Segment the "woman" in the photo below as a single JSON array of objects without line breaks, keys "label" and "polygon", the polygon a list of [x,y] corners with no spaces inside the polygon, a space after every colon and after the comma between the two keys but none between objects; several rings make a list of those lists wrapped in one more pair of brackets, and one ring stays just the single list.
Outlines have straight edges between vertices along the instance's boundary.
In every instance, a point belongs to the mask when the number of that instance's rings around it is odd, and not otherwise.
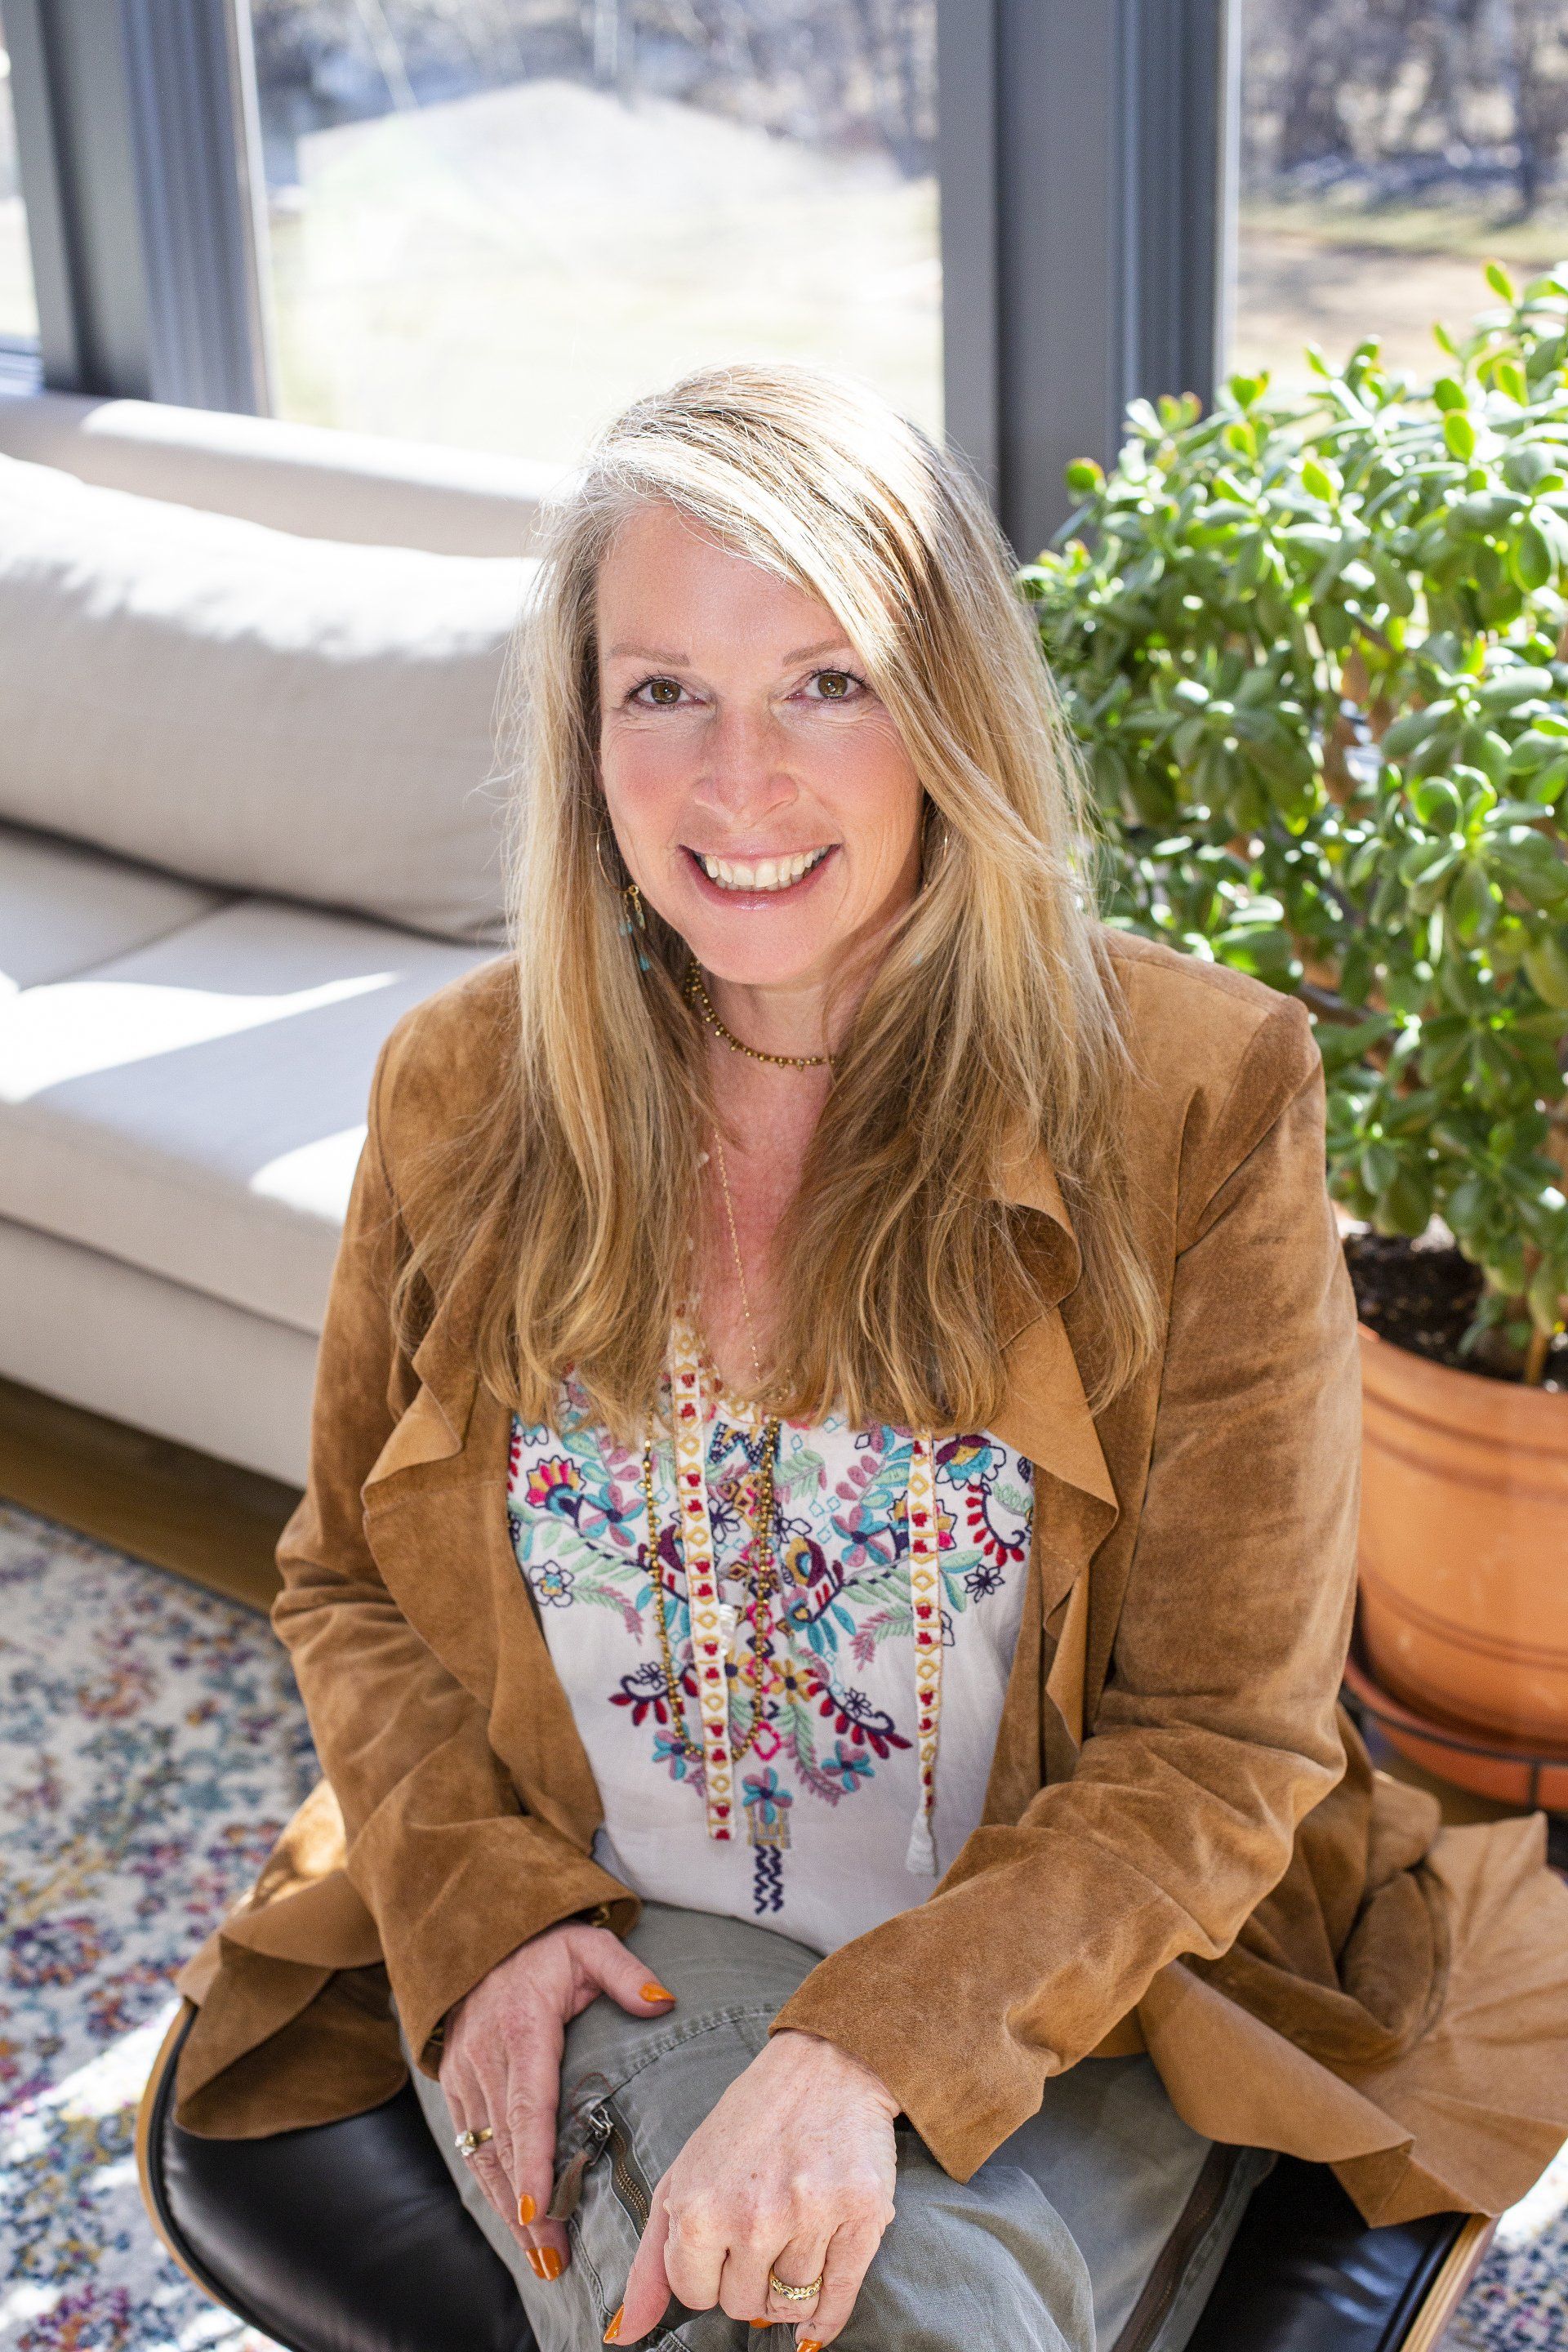
[{"label": "woman", "polygon": [[1540,1820],[1439,1834],[1432,1801],[1373,1774],[1335,1701],[1352,1606],[1358,1413],[1354,1307],[1323,1184],[1323,1076],[1305,1010],[1255,982],[1096,923],[1072,761],[998,532],[960,467],[860,387],[814,370],[742,365],[690,377],[611,427],[558,512],[521,659],[527,755],[515,858],[514,950],[412,1012],[384,1046],[321,1344],[310,1486],[281,1542],[277,1629],[290,1650],[327,1776],[240,1911],[181,1979],[201,2008],[180,2062],[177,2119],[196,2130],[250,2133],[356,2111],[396,2086],[405,2049],[428,2122],[549,2352],[609,2339],[721,2347],[777,2327],[805,2347],[1181,2346],[1253,2183],[1280,2148],[1331,2161],[1371,2219],[1514,2199],[1568,2130],[1563,1893],[1544,1872]]}]

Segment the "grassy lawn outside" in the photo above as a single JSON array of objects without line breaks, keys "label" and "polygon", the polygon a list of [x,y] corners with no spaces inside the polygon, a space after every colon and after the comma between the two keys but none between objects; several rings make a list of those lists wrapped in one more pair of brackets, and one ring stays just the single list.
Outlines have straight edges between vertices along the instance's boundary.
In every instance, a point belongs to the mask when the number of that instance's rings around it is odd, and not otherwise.
[{"label": "grassy lawn outside", "polygon": [[1249,371],[1267,365],[1281,386],[1306,385],[1311,379],[1301,355],[1306,341],[1317,341],[1331,360],[1341,361],[1367,332],[1379,333],[1389,363],[1422,375],[1438,372],[1443,357],[1431,333],[1435,320],[1456,331],[1497,300],[1485,285],[1481,268],[1486,259],[1501,259],[1521,280],[1568,255],[1568,215],[1545,214],[1522,223],[1456,205],[1352,210],[1344,206],[1247,204],[1241,210],[1231,366]]},{"label": "grassy lawn outside", "polygon": [[941,430],[941,289],[935,179],[905,180],[883,156],[829,154],[668,99],[620,100],[568,79],[543,79],[318,132],[300,142],[300,186],[274,195],[271,232],[278,411],[293,418],[567,461],[631,398],[707,360],[761,355],[826,359],[864,373],[929,427]]}]

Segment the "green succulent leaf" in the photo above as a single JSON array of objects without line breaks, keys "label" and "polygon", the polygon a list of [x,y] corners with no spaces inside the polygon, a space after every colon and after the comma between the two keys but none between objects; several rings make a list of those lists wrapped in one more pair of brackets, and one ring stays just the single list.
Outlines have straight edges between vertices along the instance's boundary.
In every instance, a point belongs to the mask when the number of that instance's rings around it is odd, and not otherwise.
[{"label": "green succulent leaf", "polygon": [[1468,416],[1457,408],[1446,413],[1443,425],[1443,436],[1449,454],[1462,461],[1467,461],[1474,455],[1478,439],[1475,426]]},{"label": "green succulent leaf", "polygon": [[1511,556],[1514,577],[1521,587],[1531,593],[1542,588],[1554,574],[1557,565],[1554,545],[1538,522],[1531,518],[1524,522]]},{"label": "green succulent leaf", "polygon": [[1452,833],[1461,823],[1463,808],[1459,792],[1447,777],[1422,778],[1411,790],[1410,803],[1422,824],[1436,832]]},{"label": "green succulent leaf", "polygon": [[1548,1005],[1568,1012],[1568,935],[1544,934],[1524,950],[1522,960],[1525,973],[1536,992]]},{"label": "green succulent leaf", "polygon": [[1430,1222],[1435,1202],[1431,1177],[1424,1171],[1403,1168],[1389,1186],[1377,1196],[1373,1221],[1379,1232],[1415,1238],[1424,1233]]}]

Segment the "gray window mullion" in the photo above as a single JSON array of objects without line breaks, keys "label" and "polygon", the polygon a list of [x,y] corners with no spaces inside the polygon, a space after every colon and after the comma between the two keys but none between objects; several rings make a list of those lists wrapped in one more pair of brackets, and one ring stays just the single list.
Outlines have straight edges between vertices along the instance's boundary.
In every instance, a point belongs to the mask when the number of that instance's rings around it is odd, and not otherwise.
[{"label": "gray window mullion", "polygon": [[1062,468],[1079,454],[1100,455],[1114,438],[1125,395],[1124,317],[1129,289],[1124,67],[1128,27],[1136,0],[1001,0],[998,224],[1001,241],[1001,520],[1020,558],[1033,556],[1067,508]]},{"label": "gray window mullion", "polygon": [[248,29],[243,0],[5,0],[23,184],[37,286],[46,381],[57,388],[155,399],[216,408],[258,412],[267,405],[266,349],[250,173]]},{"label": "gray window mullion", "polygon": [[66,95],[62,77],[56,69],[51,47],[60,29],[49,0],[5,0],[5,28],[19,164],[39,326],[40,360],[45,382],[55,387],[76,388],[89,383],[94,372],[84,310],[85,271],[76,253],[73,222],[76,210],[61,135]]},{"label": "gray window mullion", "polygon": [[1227,285],[1228,212],[1235,127],[1235,61],[1230,0],[1139,0],[1131,31],[1128,144],[1131,205],[1137,230],[1128,256],[1133,292],[1128,343],[1129,394],[1192,390],[1209,406],[1224,366]]},{"label": "gray window mullion", "polygon": [[943,404],[948,440],[969,459],[994,499],[1000,495],[1000,365],[996,42],[996,0],[937,0],[938,171],[942,289]]},{"label": "gray window mullion", "polygon": [[248,21],[243,0],[121,0],[132,147],[136,155],[148,293],[149,365],[154,398],[213,409],[264,414],[269,402],[247,117]]},{"label": "gray window mullion", "polygon": [[1223,350],[1230,158],[1235,145],[1234,0],[939,0],[941,145],[948,436],[981,467],[1011,543],[1022,558],[1036,552],[1068,509],[1062,467],[1078,455],[1110,461],[1119,445],[1125,404],[1134,395],[1190,389],[1212,400]]}]

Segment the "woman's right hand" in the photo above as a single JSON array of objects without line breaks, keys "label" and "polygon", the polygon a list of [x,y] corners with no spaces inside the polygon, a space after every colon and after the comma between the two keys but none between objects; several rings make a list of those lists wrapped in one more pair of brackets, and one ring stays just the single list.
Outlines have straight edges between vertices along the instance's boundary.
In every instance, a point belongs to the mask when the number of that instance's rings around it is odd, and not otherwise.
[{"label": "woman's right hand", "polygon": [[558,2277],[570,2259],[565,2224],[544,2219],[552,2191],[561,2071],[565,2026],[604,1991],[633,2017],[667,2014],[676,1996],[650,1979],[645,1965],[609,1930],[569,1920],[522,1944],[488,1973],[449,2012],[438,2077],[458,2133],[489,2125],[494,2136],[468,2158],[488,2198],[522,2247],[536,2275],[546,2282]]}]

